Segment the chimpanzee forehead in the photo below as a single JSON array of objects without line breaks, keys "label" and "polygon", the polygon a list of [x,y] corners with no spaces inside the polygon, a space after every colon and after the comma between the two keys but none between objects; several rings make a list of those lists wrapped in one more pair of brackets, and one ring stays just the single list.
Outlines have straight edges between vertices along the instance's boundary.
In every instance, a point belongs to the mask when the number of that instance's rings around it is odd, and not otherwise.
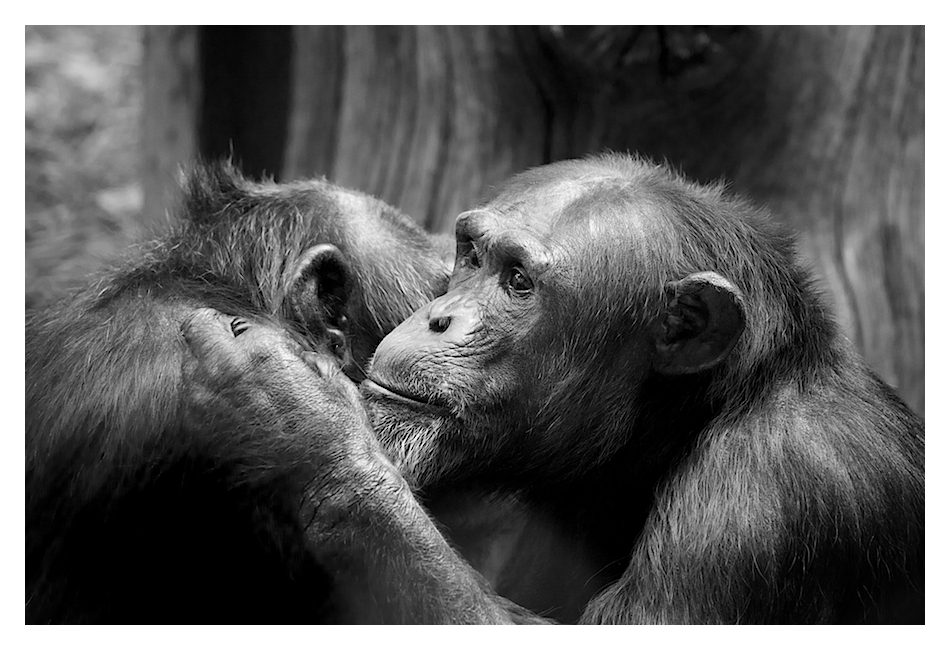
[{"label": "chimpanzee forehead", "polygon": [[509,187],[507,191],[496,197],[485,209],[497,215],[506,222],[522,224],[539,232],[544,231],[565,206],[583,194],[583,190],[575,183],[560,183],[542,186]]},{"label": "chimpanzee forehead", "polygon": [[631,235],[638,237],[644,235],[644,229],[653,216],[649,191],[635,179],[603,174],[589,174],[580,178],[574,177],[551,178],[544,182],[510,184],[486,208],[511,226],[530,231],[539,238],[555,241],[580,236],[587,238],[585,232],[597,239],[601,235],[620,237]]}]

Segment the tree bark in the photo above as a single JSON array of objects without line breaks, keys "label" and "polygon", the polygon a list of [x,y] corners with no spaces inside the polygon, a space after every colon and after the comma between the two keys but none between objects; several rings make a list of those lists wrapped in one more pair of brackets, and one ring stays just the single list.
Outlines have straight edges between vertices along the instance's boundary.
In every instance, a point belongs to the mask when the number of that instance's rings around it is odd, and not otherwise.
[{"label": "tree bark", "polygon": [[[727,180],[733,189],[764,205],[800,233],[802,255],[815,266],[842,326],[872,367],[920,413],[924,413],[923,260],[924,27],[593,27],[411,26],[397,27],[293,27],[293,47],[287,50],[291,86],[282,100],[273,80],[247,75],[232,77],[243,93],[231,93],[232,101],[271,102],[272,110],[242,123],[269,132],[267,157],[232,134],[235,153],[252,172],[265,168],[283,180],[324,174],[337,183],[373,194],[411,214],[433,232],[451,232],[456,215],[480,201],[493,185],[530,166],[607,150],[636,152],[670,163],[698,181]],[[231,125],[207,120],[202,123],[202,152],[215,155]],[[244,38],[245,50],[284,51],[272,43],[268,48]],[[290,106],[289,115],[274,114],[281,101]],[[274,163],[273,147],[280,145],[283,159]]]},{"label": "tree bark", "polygon": [[195,158],[198,151],[197,142],[198,130],[197,125],[201,86],[198,73],[198,28],[186,26],[148,26],[143,29],[143,55],[141,72],[143,80],[142,148],[143,162],[142,174],[143,196],[142,225],[165,224],[177,198],[180,167]]},{"label": "tree bark", "polygon": [[280,176],[286,141],[290,91],[292,32],[288,26],[202,26],[198,37],[202,95],[199,107],[199,150],[204,157],[211,159],[232,157],[245,173],[255,177]]},{"label": "tree bark", "polygon": [[[423,26],[417,27],[349,27],[342,28],[302,27],[295,32],[297,77],[287,154],[284,163],[284,178],[299,178],[322,173],[335,182],[369,192],[403,209],[434,231],[451,232],[456,215],[483,197],[487,188],[519,170],[544,163],[545,122],[536,118],[545,113],[544,101],[531,77],[530,61],[523,56],[515,28]],[[326,75],[319,82],[307,70]],[[336,64],[327,55],[339,57]]]}]

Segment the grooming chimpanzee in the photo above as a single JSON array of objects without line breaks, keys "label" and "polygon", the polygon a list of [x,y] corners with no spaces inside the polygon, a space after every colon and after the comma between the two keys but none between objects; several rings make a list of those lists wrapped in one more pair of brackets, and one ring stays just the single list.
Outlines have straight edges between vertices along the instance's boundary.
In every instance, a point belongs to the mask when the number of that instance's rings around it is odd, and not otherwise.
[{"label": "grooming chimpanzee", "polygon": [[[726,622],[911,622],[923,618],[924,447],[922,422],[861,362],[832,320],[795,255],[791,239],[756,209],[713,188],[694,185],[666,169],[629,157],[609,156],[543,166],[514,177],[489,203],[458,218],[456,266],[447,293],[421,308],[380,343],[363,386],[382,445],[402,476],[374,453],[332,456],[339,466],[317,506],[320,545],[340,559],[338,577],[367,589],[369,599],[399,603],[394,621],[509,621],[504,603],[479,583],[408,489],[413,484],[465,556],[503,596],[559,620],[591,623]],[[301,412],[307,401],[306,368],[299,362],[285,373],[243,373],[245,355],[289,355],[267,326],[249,338],[198,322],[186,327],[204,374],[196,374],[196,404],[274,433],[287,403]],[[227,374],[230,391],[217,394],[213,377]],[[299,431],[315,427],[303,414],[292,422]]]},{"label": "grooming chimpanzee", "polygon": [[[191,175],[177,229],[67,303],[26,317],[26,621],[31,622],[179,622],[352,620],[306,533],[311,522],[307,495],[329,464],[316,468],[315,437],[355,438],[368,424],[354,384],[340,373],[338,357],[347,357],[355,374],[386,332],[427,301],[445,291],[451,264],[409,219],[374,199],[319,181],[282,185],[250,183],[228,165],[201,167]],[[194,363],[180,331],[183,320],[203,318],[208,307],[276,328],[285,344],[306,358],[310,380],[308,431],[297,436],[269,436],[264,426],[250,435],[226,413],[196,414],[183,409]],[[236,320],[229,327],[241,335],[248,325]],[[344,329],[353,343],[351,356],[343,343]]]}]

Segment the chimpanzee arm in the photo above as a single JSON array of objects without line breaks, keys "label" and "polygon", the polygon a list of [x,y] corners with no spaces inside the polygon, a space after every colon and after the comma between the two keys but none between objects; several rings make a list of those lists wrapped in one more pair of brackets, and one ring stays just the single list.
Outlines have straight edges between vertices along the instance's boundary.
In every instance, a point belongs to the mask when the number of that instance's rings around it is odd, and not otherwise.
[{"label": "chimpanzee arm", "polygon": [[183,368],[188,387],[190,417],[209,418],[226,411],[238,415],[234,419],[274,436],[295,436],[309,438],[308,472],[311,479],[301,499],[301,517],[312,552],[334,575],[346,609],[360,622],[405,623],[474,623],[548,622],[492,593],[485,580],[455,553],[409,490],[409,486],[384,455],[373,434],[355,388],[324,356],[302,350],[279,329],[245,322],[235,328],[234,319],[209,309],[198,310],[181,327],[193,355]]},{"label": "chimpanzee arm", "polygon": [[406,483],[383,458],[378,459],[310,493],[313,523],[307,529],[308,537],[321,560],[335,572],[348,607],[384,623],[481,624],[501,624],[528,621],[537,617],[492,593],[485,580],[463,561],[448,544],[411,493]]},{"label": "chimpanzee arm", "polygon": [[[796,418],[786,418],[777,406],[742,428],[724,422],[699,444],[657,493],[656,505],[622,578],[590,601],[581,623],[669,624],[722,623],[730,624],[914,622],[923,608],[923,583],[915,583],[919,560],[911,543],[896,542],[895,521],[912,542],[921,539],[923,526],[902,521],[923,522],[922,502],[906,498],[904,481],[914,480],[914,466],[899,447],[911,442],[877,435],[885,424],[908,418],[902,425],[911,431],[913,414],[906,410],[891,410],[885,399],[862,399],[863,387],[850,390],[849,410],[834,410],[832,400],[809,410],[786,388],[777,398],[799,405]],[[877,562],[877,585],[868,585],[854,562],[864,556]],[[856,431],[848,430],[848,417],[872,425]],[[864,466],[892,468],[880,476],[867,474]]]}]

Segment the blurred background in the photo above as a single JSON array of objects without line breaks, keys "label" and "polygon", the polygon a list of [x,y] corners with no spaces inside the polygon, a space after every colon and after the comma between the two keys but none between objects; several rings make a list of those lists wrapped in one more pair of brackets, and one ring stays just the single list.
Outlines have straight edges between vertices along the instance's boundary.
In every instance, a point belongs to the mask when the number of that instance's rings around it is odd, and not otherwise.
[{"label": "blurred background", "polygon": [[250,176],[286,180],[321,175],[395,204],[432,231],[451,232],[456,214],[480,201],[494,184],[527,167],[606,150],[638,152],[672,164],[699,181],[726,179],[734,190],[766,205],[800,234],[802,255],[815,269],[844,329],[872,367],[923,416],[924,410],[924,27],[447,26],[244,26],[64,27],[26,26],[26,307],[42,307],[84,282],[84,278],[139,239],[167,227],[174,206],[178,169],[198,157],[233,157]]}]

